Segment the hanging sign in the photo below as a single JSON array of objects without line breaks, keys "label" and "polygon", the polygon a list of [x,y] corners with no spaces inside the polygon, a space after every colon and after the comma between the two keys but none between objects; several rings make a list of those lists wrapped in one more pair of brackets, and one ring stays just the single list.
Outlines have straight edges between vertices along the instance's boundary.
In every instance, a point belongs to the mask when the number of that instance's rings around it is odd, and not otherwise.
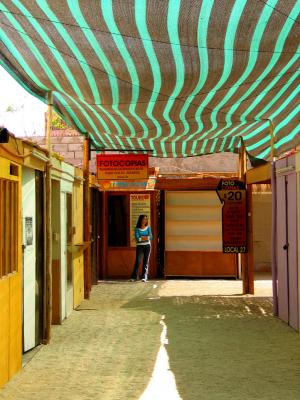
[{"label": "hanging sign", "polygon": [[136,180],[144,180],[144,181],[148,179],[148,154],[97,154],[97,179],[100,180],[113,181]]},{"label": "hanging sign", "polygon": [[134,194],[130,194],[130,244],[131,248],[136,246],[135,233],[135,229],[138,219],[139,215],[147,215],[148,217],[148,223],[150,226],[151,208],[150,194],[140,194],[136,193]]},{"label": "hanging sign", "polygon": [[222,226],[223,248],[223,253],[247,253],[247,205],[246,188],[244,183],[238,180],[232,179],[221,179],[216,189],[219,199],[223,205],[222,210]]},{"label": "hanging sign", "polygon": [[155,188],[156,181],[156,177],[148,177],[150,178],[146,181],[128,181],[130,180],[124,181],[115,181],[99,180],[98,182],[101,190],[106,191],[119,191],[126,190],[124,191],[133,190],[154,190]]}]

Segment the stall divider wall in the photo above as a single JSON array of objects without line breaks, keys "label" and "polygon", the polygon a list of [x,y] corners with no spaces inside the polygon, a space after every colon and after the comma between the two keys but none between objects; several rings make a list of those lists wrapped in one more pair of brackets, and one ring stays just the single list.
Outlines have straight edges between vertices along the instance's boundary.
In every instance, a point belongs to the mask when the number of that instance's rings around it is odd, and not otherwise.
[{"label": "stall divider wall", "polygon": [[72,223],[73,221],[72,200],[74,177],[74,167],[63,162],[61,164],[62,173],[61,176],[61,292],[62,296],[61,307],[61,316],[62,320],[69,316],[73,309],[74,303],[73,280],[74,276],[73,271],[72,239],[73,234]]}]

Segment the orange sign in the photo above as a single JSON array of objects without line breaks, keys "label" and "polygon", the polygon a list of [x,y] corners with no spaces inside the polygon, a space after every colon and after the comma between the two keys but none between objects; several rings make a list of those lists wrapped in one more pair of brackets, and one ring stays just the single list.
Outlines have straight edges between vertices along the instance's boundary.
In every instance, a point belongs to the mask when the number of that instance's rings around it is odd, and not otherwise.
[{"label": "orange sign", "polygon": [[111,155],[103,154],[97,154],[97,179],[100,180],[114,181],[135,180],[148,180],[148,154],[109,154]]}]

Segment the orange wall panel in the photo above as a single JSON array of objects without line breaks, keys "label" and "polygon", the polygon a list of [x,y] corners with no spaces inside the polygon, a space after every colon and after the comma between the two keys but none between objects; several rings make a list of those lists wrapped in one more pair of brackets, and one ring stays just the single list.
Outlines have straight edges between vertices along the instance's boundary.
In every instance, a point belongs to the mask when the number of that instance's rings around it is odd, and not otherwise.
[{"label": "orange wall panel", "polygon": [[[133,268],[135,260],[136,248],[124,249],[108,249],[107,263],[107,278],[125,278],[129,279],[131,275]],[[150,257],[149,268],[149,278],[154,278],[156,273],[155,262],[155,255],[152,250]],[[141,274],[141,265],[138,272]]]},{"label": "orange wall panel", "polygon": [[52,324],[60,324],[61,322],[61,305],[60,307],[61,301],[61,277],[60,260],[52,260]]},{"label": "orange wall panel", "polygon": [[165,275],[168,276],[213,277],[236,277],[237,273],[236,256],[233,254],[224,254],[220,252],[184,251],[165,251]]}]

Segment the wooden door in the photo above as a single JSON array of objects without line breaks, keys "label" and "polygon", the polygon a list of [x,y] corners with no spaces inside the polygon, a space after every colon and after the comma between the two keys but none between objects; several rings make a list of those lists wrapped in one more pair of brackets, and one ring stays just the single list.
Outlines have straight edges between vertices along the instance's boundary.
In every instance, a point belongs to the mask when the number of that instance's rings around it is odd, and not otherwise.
[{"label": "wooden door", "polygon": [[277,177],[276,183],[277,201],[277,221],[280,221],[277,224],[277,260],[278,270],[277,274],[278,280],[278,314],[279,318],[288,323],[289,319],[289,312],[288,289],[289,291],[288,282],[288,274],[287,241],[288,243],[287,236],[286,222],[287,218],[287,201],[286,196],[287,192],[286,187],[286,177],[283,175]]},{"label": "wooden door", "polygon": [[278,269],[277,273],[278,279],[278,314],[279,318],[286,322],[295,329],[299,331],[298,290],[297,233],[297,177],[295,172],[278,176],[276,185],[277,199],[277,263]]},{"label": "wooden door", "polygon": [[286,179],[287,183],[286,185],[287,193],[287,236],[288,250],[287,248],[288,256],[288,280],[289,292],[288,290],[289,298],[289,323],[294,329],[299,330],[298,297],[298,280],[297,245],[298,247],[297,238],[297,176],[295,172],[291,174],[287,175]]}]

